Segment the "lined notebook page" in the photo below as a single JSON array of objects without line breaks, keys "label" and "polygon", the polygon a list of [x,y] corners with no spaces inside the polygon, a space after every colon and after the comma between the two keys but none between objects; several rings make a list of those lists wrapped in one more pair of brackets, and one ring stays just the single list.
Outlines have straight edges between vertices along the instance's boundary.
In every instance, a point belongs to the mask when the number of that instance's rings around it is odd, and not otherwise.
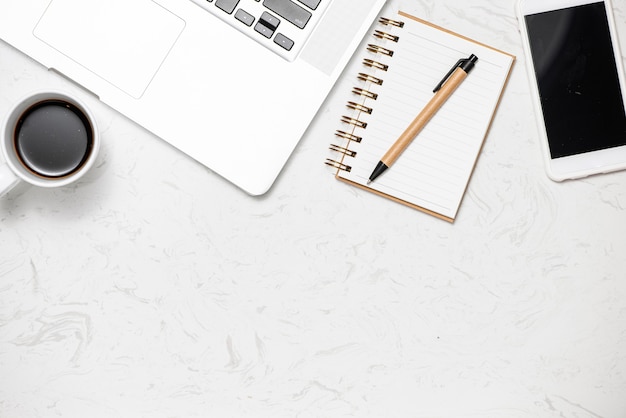
[{"label": "lined notebook page", "polygon": [[[377,40],[371,42],[394,51],[391,57],[378,53],[366,52],[364,56],[389,66],[388,71],[376,70],[363,66],[363,72],[384,80],[382,86],[366,81],[355,85],[378,95],[376,100],[356,95],[353,99],[373,109],[373,113],[356,112],[351,116],[368,124],[366,128],[351,127],[355,135],[363,136],[361,143],[351,142],[346,146],[357,153],[354,157],[344,157],[344,163],[352,167],[349,172],[339,171],[337,176],[440,215],[451,221],[456,215],[515,57],[433,26],[401,13],[396,19],[404,22],[404,27],[383,26],[379,30],[399,36],[398,42]],[[471,54],[476,54],[478,61],[465,80],[392,166],[372,183],[366,186],[368,177],[382,156],[433,96],[432,90],[460,58],[466,58]]]}]

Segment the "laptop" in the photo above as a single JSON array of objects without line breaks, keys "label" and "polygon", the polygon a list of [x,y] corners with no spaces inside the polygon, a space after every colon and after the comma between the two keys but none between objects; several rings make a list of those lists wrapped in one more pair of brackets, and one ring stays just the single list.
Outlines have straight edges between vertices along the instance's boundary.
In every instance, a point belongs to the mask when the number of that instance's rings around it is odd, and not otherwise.
[{"label": "laptop", "polygon": [[3,0],[0,4],[0,38],[48,68],[71,80],[138,124],[252,195],[261,195],[270,188],[347,63],[383,6],[384,0]]}]

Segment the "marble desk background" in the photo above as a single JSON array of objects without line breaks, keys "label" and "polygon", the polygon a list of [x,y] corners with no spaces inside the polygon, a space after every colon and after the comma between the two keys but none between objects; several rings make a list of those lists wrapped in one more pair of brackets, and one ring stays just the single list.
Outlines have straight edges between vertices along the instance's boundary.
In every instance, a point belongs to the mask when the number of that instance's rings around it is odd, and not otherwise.
[{"label": "marble desk background", "polygon": [[[384,11],[387,16],[401,9],[519,56],[457,220],[451,224],[337,182],[324,162],[355,73],[349,69],[340,80],[272,190],[261,198],[250,197],[13,49],[0,42],[0,113],[30,89],[53,87],[78,91],[96,112],[103,135],[103,149],[96,167],[78,185],[54,191],[19,186],[0,201],[0,418],[67,417],[626,417],[626,171],[558,184],[544,175],[512,0],[391,0]],[[626,0],[614,0],[623,54],[626,55]]]}]

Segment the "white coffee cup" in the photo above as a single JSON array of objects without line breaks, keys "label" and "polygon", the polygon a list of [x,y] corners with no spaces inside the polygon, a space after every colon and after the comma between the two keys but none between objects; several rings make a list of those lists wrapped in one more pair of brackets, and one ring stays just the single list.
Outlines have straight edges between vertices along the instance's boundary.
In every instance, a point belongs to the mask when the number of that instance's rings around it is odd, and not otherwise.
[{"label": "white coffee cup", "polygon": [[95,118],[87,106],[79,99],[70,93],[57,91],[42,91],[29,94],[10,109],[3,121],[0,133],[0,148],[6,163],[0,163],[0,196],[7,192],[21,181],[40,187],[61,187],[76,181],[84,175],[94,164],[100,147],[100,137]]}]

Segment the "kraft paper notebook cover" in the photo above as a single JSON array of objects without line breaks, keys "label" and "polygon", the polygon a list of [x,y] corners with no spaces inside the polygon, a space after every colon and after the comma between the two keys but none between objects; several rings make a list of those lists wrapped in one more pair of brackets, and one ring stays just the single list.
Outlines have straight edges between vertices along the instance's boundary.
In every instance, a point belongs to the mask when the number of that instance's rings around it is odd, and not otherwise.
[{"label": "kraft paper notebook cover", "polygon": [[[336,177],[340,180],[365,189],[451,222],[455,219],[476,162],[515,60],[514,56],[399,11],[394,19],[383,18],[379,20],[380,27],[372,33],[373,42],[367,44],[363,53],[362,70],[357,75],[348,105],[349,112],[341,118],[343,127],[335,133],[338,139],[330,148],[337,153],[337,158],[329,158],[325,163],[337,168]],[[367,179],[382,156],[433,96],[433,89],[456,62],[471,55],[475,55],[479,58],[472,72],[446,102],[393,165],[382,175],[368,186]]]}]

